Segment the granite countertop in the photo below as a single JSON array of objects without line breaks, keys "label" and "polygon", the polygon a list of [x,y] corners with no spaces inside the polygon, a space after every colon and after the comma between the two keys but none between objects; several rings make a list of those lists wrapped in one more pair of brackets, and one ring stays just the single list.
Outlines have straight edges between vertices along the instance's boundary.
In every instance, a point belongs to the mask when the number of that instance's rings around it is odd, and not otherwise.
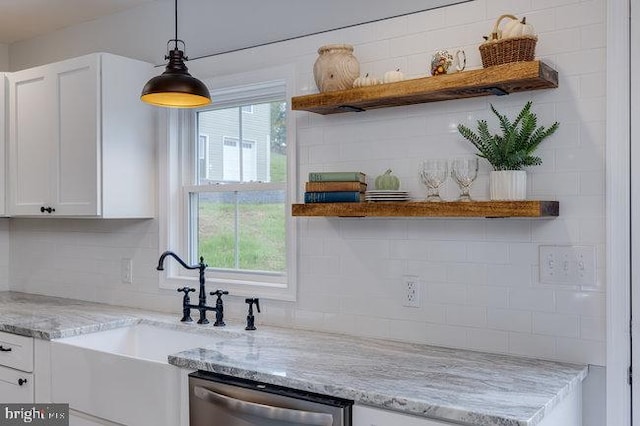
[{"label": "granite countertop", "polygon": [[[169,356],[169,363],[179,367],[216,372],[353,400],[357,403],[438,419],[476,425],[535,426],[587,376],[586,366],[470,351],[291,329],[262,326],[257,331],[247,332],[239,325],[226,327],[230,337],[216,342],[215,346],[196,348]],[[181,328],[212,329],[211,325],[201,326],[180,324],[177,316],[116,306],[13,292],[0,292],[0,331],[46,339],[65,337],[135,324],[141,322]],[[216,329],[216,336],[225,334]]]}]

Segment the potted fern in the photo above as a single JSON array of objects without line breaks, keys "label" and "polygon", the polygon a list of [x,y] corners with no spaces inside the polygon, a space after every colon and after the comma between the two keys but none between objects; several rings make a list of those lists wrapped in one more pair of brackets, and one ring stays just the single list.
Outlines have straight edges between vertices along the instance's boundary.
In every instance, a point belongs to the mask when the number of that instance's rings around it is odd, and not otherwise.
[{"label": "potted fern", "polygon": [[557,130],[560,123],[556,122],[548,128],[537,126],[537,116],[530,111],[533,102],[529,100],[512,123],[506,115],[500,114],[491,104],[491,110],[498,118],[502,134],[491,134],[486,120],[478,120],[477,133],[462,124],[458,124],[458,132],[475,146],[479,152],[477,156],[487,159],[494,169],[490,174],[490,194],[492,200],[526,200],[526,172],[521,168],[542,164],[542,159],[533,154],[541,142]]}]

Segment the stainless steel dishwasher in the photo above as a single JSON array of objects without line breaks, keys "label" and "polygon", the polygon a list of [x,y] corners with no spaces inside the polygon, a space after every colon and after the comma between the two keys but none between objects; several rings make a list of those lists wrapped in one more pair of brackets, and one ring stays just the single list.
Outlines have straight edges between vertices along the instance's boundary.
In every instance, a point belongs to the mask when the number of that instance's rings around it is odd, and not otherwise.
[{"label": "stainless steel dishwasher", "polygon": [[351,426],[352,401],[292,389],[208,372],[199,371],[189,375],[189,396],[190,426],[289,426],[293,425],[318,426]]}]

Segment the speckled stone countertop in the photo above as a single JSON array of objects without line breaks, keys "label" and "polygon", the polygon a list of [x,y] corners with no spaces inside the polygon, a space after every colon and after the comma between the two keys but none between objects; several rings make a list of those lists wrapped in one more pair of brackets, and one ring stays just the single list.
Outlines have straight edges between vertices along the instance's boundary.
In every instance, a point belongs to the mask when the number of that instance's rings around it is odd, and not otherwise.
[{"label": "speckled stone countertop", "polygon": [[[247,332],[239,325],[226,326],[230,338],[215,342],[215,346],[196,348],[169,356],[169,363],[180,367],[221,373],[353,400],[357,403],[448,421],[472,425],[535,426],[565,397],[578,387],[587,374],[586,366],[430,346],[264,326],[253,332]],[[11,292],[0,292],[0,331],[46,339],[65,337],[129,325],[142,322],[185,329],[212,329],[211,325],[186,327],[178,321],[177,316],[108,305]],[[216,336],[225,334],[216,329]]]}]

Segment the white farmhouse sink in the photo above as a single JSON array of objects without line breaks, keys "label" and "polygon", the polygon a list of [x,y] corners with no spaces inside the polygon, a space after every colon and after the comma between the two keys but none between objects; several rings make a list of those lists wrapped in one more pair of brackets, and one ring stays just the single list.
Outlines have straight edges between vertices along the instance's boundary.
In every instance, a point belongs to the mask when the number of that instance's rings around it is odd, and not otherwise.
[{"label": "white farmhouse sink", "polygon": [[53,402],[69,403],[71,409],[123,425],[133,425],[175,426],[184,423],[185,415],[181,410],[186,397],[186,371],[168,364],[167,359],[168,355],[192,348],[216,346],[228,338],[239,337],[236,333],[213,329],[211,336],[164,328],[146,324],[132,326],[55,340],[51,341],[52,392]]},{"label": "white farmhouse sink", "polygon": [[110,330],[59,339],[55,342],[67,344],[97,351],[112,353],[150,361],[156,361],[166,364],[168,355],[189,349],[210,345],[220,340],[210,336],[144,324],[138,324],[131,326],[118,328]]}]

